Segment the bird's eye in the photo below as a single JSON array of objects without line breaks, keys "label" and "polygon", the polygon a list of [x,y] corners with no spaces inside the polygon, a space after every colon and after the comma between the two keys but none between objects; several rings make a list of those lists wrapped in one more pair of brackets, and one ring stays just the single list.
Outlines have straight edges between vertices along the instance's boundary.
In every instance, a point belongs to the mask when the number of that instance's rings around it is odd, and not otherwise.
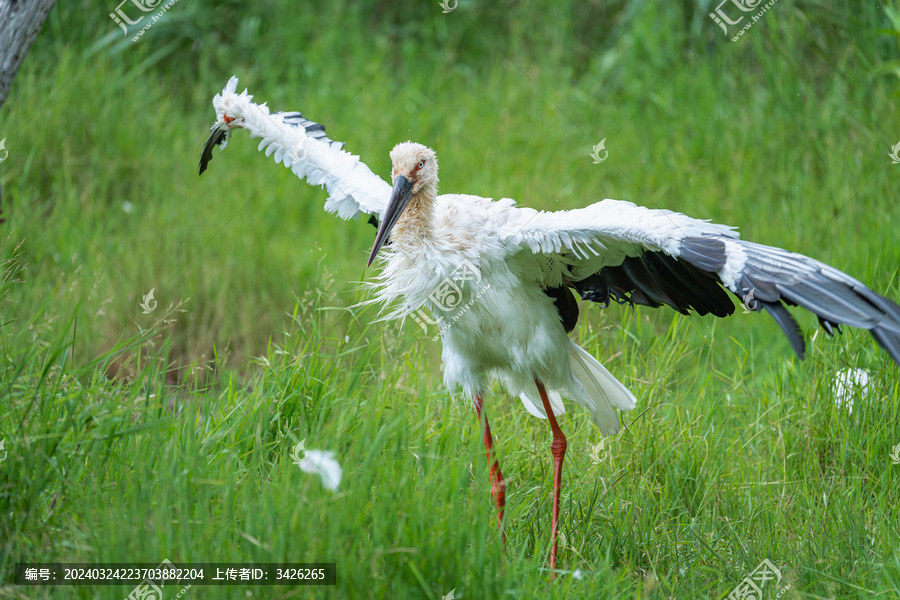
[{"label": "bird's eye", "polygon": [[417,169],[420,169],[424,167],[425,163],[425,161],[421,159],[417,166]]}]

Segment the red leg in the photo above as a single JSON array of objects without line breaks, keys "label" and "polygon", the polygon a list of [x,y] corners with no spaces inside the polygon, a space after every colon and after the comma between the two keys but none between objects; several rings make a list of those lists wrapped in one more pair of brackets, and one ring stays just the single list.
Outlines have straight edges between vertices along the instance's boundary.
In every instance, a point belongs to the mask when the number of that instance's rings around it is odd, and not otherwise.
[{"label": "red leg", "polygon": [[551,449],[554,460],[554,490],[552,514],[551,550],[550,561],[550,569],[556,568],[557,559],[557,543],[559,507],[561,484],[562,466],[567,445],[567,441],[559,427],[557,421],[550,405],[546,390],[540,380],[535,377],[535,382],[542,400],[543,406],[548,418],[553,436]]},{"label": "red leg", "polygon": [[490,470],[490,475],[492,483],[491,495],[499,511],[498,518],[498,527],[502,529],[502,523],[504,515],[505,505],[505,485],[498,461],[494,457],[492,435],[486,414],[483,414],[483,399],[479,394],[475,399],[474,405],[479,419],[483,424],[484,444],[488,463],[491,463]]}]

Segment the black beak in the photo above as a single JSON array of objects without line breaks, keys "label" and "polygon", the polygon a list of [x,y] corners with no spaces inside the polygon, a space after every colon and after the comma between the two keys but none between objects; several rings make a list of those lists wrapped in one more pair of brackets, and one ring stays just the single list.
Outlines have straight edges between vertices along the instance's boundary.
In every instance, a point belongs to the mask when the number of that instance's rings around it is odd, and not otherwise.
[{"label": "black beak", "polygon": [[375,257],[387,239],[390,232],[396,223],[412,197],[412,191],[413,183],[404,176],[400,175],[395,178],[392,194],[386,211],[383,217],[381,225],[377,233],[374,245],[367,263],[367,269],[371,264]]}]

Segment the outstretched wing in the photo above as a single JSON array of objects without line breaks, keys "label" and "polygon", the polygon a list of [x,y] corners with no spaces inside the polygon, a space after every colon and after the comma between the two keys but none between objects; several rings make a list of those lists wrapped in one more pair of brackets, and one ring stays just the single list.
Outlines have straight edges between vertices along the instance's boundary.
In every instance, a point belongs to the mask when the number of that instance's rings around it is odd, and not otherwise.
[{"label": "outstretched wing", "polygon": [[291,169],[297,176],[313,185],[322,185],[330,193],[324,209],[345,219],[357,217],[361,214],[371,215],[380,221],[391,194],[391,186],[372,172],[359,158],[343,150],[343,144],[328,138],[322,125],[306,119],[299,112],[283,112],[271,113],[265,104],[255,104],[246,90],[240,94],[236,93],[238,79],[232,76],[222,93],[214,96],[213,105],[216,111],[216,119],[201,155],[199,173],[204,173],[211,159],[214,146],[221,145],[224,150],[234,129],[245,129],[254,137],[260,137],[259,151],[265,149],[267,157],[274,155],[275,161]]},{"label": "outstretched wing", "polygon": [[801,330],[785,306],[800,306],[814,313],[829,336],[842,324],[869,330],[877,342],[900,364],[900,307],[844,273],[812,258],[785,250],[740,240],[734,229],[665,210],[653,210],[622,201],[605,200],[582,209],[549,213],[517,208],[500,235],[510,251],[531,259],[541,282],[548,288],[565,285],[578,291],[582,298],[608,306],[610,300],[656,307],[666,305],[686,315],[693,311],[723,317],[734,313],[735,305],[727,290],[744,302],[748,309],[768,312],[783,330],[800,358],[804,358],[805,346]]}]

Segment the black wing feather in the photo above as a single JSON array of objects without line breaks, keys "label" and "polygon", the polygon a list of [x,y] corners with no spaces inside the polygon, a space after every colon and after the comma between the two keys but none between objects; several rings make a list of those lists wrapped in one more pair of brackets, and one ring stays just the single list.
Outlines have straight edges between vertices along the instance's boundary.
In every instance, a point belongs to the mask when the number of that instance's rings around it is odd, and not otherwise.
[{"label": "black wing feather", "polygon": [[805,342],[800,327],[787,309],[780,301],[772,302],[760,301],[756,310],[765,310],[773,318],[783,331],[788,338],[792,347],[797,355],[801,360],[805,358]]},{"label": "black wing feather", "polygon": [[[799,306],[814,313],[827,334],[831,336],[844,324],[869,330],[877,342],[900,364],[900,305],[875,293],[861,283],[842,272],[810,258],[781,249],[728,238],[729,243],[739,244],[745,260],[731,293],[754,310],[767,312],[785,333],[797,355],[802,359],[805,355],[805,345],[801,329],[785,306]],[[667,305],[684,314],[711,314],[722,317],[733,314],[735,305],[717,275],[725,266],[728,259],[726,242],[713,236],[684,238],[677,258],[659,251],[649,251],[638,257],[627,257],[618,265],[607,266],[586,278],[571,283],[582,298],[608,306],[609,299],[654,307]]]},{"label": "black wing feather", "polygon": [[282,112],[277,114],[282,115],[283,121],[290,126],[303,128],[307,136],[342,150],[344,143],[330,139],[326,134],[324,125],[318,123],[310,120],[302,116],[301,112]]},{"label": "black wing feather", "polygon": [[[681,260],[660,252],[648,252],[638,257],[626,257],[620,265],[604,267],[601,271],[586,278],[572,283],[583,299],[607,305],[610,297],[621,303],[639,304],[654,308],[666,305],[687,316],[692,309],[702,315],[711,314],[718,316],[726,316],[734,312],[734,304],[725,290],[721,288],[714,272],[703,271],[686,260]],[[724,265],[724,260],[717,257],[697,257],[699,263],[707,265]],[[720,242],[708,246],[724,252],[724,245]]]},{"label": "black wing feather", "polygon": [[571,291],[564,285],[556,287],[548,288],[544,291],[554,302],[566,333],[571,332],[576,327],[579,314],[579,307]]}]

